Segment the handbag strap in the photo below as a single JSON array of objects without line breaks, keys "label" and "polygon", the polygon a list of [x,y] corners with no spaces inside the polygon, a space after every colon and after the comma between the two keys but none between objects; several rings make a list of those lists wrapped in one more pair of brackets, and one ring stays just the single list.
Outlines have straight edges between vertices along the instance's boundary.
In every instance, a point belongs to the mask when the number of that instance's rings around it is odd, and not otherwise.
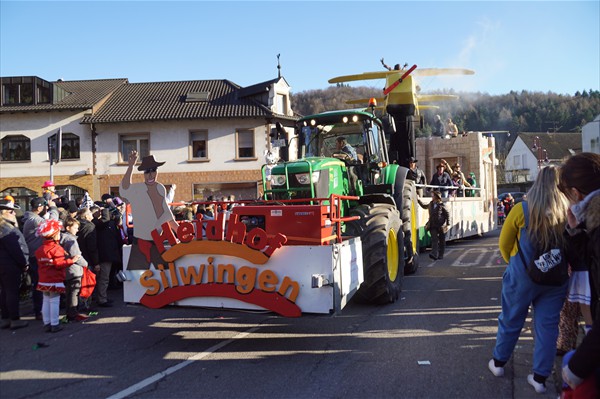
[{"label": "handbag strap", "polygon": [[[524,228],[526,232],[527,231],[528,223],[529,222],[528,205],[526,200],[524,200],[521,202],[525,220],[525,224]],[[518,252],[523,263],[525,269],[527,269],[527,262],[526,262],[519,242],[519,238],[517,236],[517,244]]]}]

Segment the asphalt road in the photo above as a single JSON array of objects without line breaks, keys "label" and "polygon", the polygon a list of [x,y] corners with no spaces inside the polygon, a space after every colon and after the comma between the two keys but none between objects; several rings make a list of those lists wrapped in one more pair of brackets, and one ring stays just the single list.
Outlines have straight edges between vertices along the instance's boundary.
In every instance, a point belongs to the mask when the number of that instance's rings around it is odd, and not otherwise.
[{"label": "asphalt road", "polygon": [[0,330],[0,398],[345,398],[557,398],[556,378],[549,378],[547,395],[537,395],[526,381],[532,362],[532,336],[529,321],[523,332],[514,356],[507,365],[505,378],[496,378],[486,369],[494,344],[500,304],[501,277],[505,266],[499,256],[497,231],[486,236],[449,244],[444,260],[432,262],[425,253],[421,254],[421,266],[415,275],[405,277],[401,302],[379,307],[350,304],[337,316],[306,315],[296,319],[287,319],[270,314],[193,308],[167,308],[156,310],[123,303],[121,290],[108,291],[117,304],[112,308],[100,308],[98,315],[83,323],[68,324],[63,331],[52,334],[42,332],[42,322],[33,320],[27,302],[22,307],[31,326],[20,330]]}]

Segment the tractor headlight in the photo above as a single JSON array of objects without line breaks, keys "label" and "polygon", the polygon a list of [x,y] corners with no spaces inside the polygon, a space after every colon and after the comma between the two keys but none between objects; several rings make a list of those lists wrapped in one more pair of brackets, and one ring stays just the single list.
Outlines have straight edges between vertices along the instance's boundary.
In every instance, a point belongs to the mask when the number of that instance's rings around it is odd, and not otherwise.
[{"label": "tractor headlight", "polygon": [[[299,174],[296,174],[295,176],[299,184],[306,185],[310,184],[309,175],[309,173],[303,173]],[[312,173],[312,183],[314,183],[318,182],[320,174],[320,171],[316,171]]]},{"label": "tractor headlight", "polygon": [[284,175],[272,175],[271,178],[271,184],[275,186],[281,186],[286,184],[286,176]]}]

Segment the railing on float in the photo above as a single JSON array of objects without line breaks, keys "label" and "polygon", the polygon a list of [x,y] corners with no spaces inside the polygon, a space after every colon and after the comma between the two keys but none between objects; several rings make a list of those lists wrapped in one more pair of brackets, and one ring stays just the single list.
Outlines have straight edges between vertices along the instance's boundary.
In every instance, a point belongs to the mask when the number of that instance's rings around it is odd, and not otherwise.
[{"label": "railing on float", "polygon": [[[169,204],[172,208],[182,206],[195,205],[209,205],[214,204],[217,209],[215,214],[221,212],[227,212],[228,205],[241,206],[287,206],[292,206],[296,204],[300,204],[304,205],[308,203],[315,206],[328,206],[329,210],[326,216],[329,221],[335,225],[335,238],[338,243],[342,243],[342,230],[341,232],[342,223],[360,219],[360,216],[341,216],[341,201],[348,200],[355,201],[360,198],[356,196],[348,196],[335,194],[331,194],[329,198],[312,198],[298,199],[276,200],[244,200],[222,201],[202,201],[180,202],[174,202]],[[201,213],[197,213],[193,216],[198,220],[203,220],[204,223],[211,219],[203,219]],[[131,207],[127,205],[126,210],[126,220],[130,220]],[[128,227],[133,228],[134,224],[128,224]],[[177,222],[188,221],[186,220],[181,220]]]}]

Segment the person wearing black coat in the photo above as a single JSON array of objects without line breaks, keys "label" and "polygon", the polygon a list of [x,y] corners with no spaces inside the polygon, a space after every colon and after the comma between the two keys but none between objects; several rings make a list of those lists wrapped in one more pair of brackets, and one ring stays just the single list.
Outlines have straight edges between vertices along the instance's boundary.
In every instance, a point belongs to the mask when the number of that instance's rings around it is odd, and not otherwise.
[{"label": "person wearing black coat", "polygon": [[440,191],[432,191],[432,200],[427,204],[422,203],[418,198],[418,202],[421,207],[428,210],[429,215],[429,219],[428,223],[431,236],[431,241],[432,249],[429,257],[434,260],[443,259],[445,248],[445,236],[450,220],[449,212],[444,205]]},{"label": "person wearing black coat", "polygon": [[99,253],[100,264],[97,273],[96,298],[99,306],[104,307],[108,307],[112,306],[111,301],[109,301],[107,293],[113,263],[122,263],[121,240],[120,230],[114,219],[120,217],[120,215],[113,217],[109,208],[100,208],[94,215],[95,217],[93,221],[96,228],[98,247],[103,249]]},{"label": "person wearing black coat", "polygon": [[77,236],[78,244],[84,258],[88,263],[91,270],[95,271],[99,264],[100,263],[98,251],[98,245],[95,225],[92,222],[93,216],[91,212],[88,208],[83,208],[78,211],[77,218],[81,224]]},{"label": "person wearing black coat", "polygon": [[1,315],[0,324],[0,328],[8,328],[15,329],[28,326],[28,322],[20,319],[19,305],[20,297],[20,289],[22,272],[28,269],[29,250],[25,238],[18,227],[15,213],[15,209],[21,209],[10,200],[2,199],[0,202],[0,309]]}]

